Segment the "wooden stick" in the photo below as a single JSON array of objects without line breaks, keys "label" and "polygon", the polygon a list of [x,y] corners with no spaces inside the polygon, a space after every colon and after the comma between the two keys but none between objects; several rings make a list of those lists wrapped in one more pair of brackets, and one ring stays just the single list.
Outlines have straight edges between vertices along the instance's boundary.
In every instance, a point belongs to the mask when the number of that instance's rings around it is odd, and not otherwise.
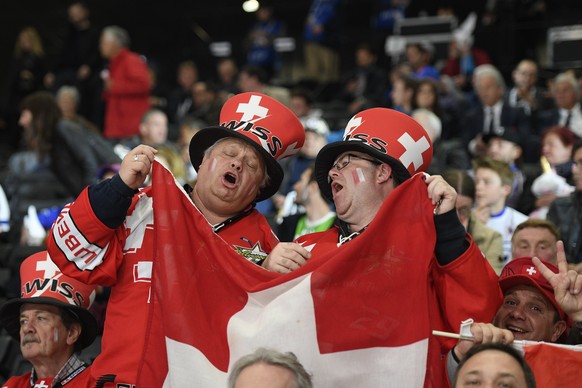
[{"label": "wooden stick", "polygon": [[475,339],[473,337],[463,336],[459,334],[455,333],[443,332],[444,331],[433,330],[432,333],[433,335],[446,337],[451,338],[467,340],[472,341]]}]

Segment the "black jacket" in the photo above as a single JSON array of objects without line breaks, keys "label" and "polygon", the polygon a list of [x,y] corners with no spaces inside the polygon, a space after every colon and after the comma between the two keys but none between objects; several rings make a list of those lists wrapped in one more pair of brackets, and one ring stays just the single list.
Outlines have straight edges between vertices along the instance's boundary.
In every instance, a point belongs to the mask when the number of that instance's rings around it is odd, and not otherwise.
[{"label": "black jacket", "polygon": [[77,197],[86,186],[96,182],[98,168],[104,164],[112,164],[121,162],[120,158],[114,153],[112,145],[103,138],[101,134],[68,120],[61,120],[55,130],[51,154],[51,170],[67,189],[71,196]]},{"label": "black jacket", "polygon": [[547,219],[553,222],[558,226],[560,233],[560,237],[563,242],[566,255],[568,262],[573,263],[577,263],[582,262],[582,232],[581,228],[582,218],[582,192],[576,191],[568,197],[556,198],[551,204],[547,215]]}]

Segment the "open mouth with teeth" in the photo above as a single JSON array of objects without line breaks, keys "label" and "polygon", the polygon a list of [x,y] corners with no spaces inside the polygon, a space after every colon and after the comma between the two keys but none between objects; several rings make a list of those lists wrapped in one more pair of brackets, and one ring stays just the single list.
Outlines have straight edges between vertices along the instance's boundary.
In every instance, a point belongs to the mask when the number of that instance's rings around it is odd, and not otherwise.
[{"label": "open mouth with teeth", "polygon": [[511,325],[506,325],[506,329],[514,333],[516,337],[524,335],[528,333],[527,331],[519,327]]}]

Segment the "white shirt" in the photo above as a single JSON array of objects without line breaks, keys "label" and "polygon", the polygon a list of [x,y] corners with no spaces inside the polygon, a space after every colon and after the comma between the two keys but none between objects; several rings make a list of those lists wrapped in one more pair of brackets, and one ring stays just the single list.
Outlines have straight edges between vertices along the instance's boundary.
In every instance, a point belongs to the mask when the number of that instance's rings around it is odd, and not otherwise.
[{"label": "white shirt", "polygon": [[569,112],[569,110],[561,108],[559,110],[560,115],[559,126],[566,126],[567,117],[570,112],[572,113],[570,120],[569,127],[578,137],[582,137],[582,113],[580,103],[577,103]]}]

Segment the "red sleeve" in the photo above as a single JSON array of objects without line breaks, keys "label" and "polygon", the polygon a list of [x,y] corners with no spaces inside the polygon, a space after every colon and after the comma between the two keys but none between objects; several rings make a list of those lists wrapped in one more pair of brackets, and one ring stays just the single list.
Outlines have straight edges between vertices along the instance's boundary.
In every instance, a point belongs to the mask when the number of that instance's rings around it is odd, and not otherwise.
[{"label": "red sleeve", "polygon": [[[47,239],[47,249],[52,259],[62,272],[76,279],[88,284],[96,284],[106,286],[116,285],[118,269],[123,262],[123,250],[126,238],[130,232],[126,227],[127,222],[116,229],[112,229],[104,225],[95,215],[90,204],[87,189],[85,189],[74,202],[65,207],[53,225]],[[131,209],[134,208],[139,196],[135,196]],[[142,213],[139,217],[145,217]]]},{"label": "red sleeve", "polygon": [[432,272],[435,290],[440,303],[441,315],[443,319],[443,330],[458,332],[461,321],[471,317],[478,322],[491,322],[502,301],[502,292],[498,285],[498,278],[495,272],[472,239],[471,235],[466,235],[470,242],[470,246],[459,258],[444,266],[439,266],[436,260]]}]

